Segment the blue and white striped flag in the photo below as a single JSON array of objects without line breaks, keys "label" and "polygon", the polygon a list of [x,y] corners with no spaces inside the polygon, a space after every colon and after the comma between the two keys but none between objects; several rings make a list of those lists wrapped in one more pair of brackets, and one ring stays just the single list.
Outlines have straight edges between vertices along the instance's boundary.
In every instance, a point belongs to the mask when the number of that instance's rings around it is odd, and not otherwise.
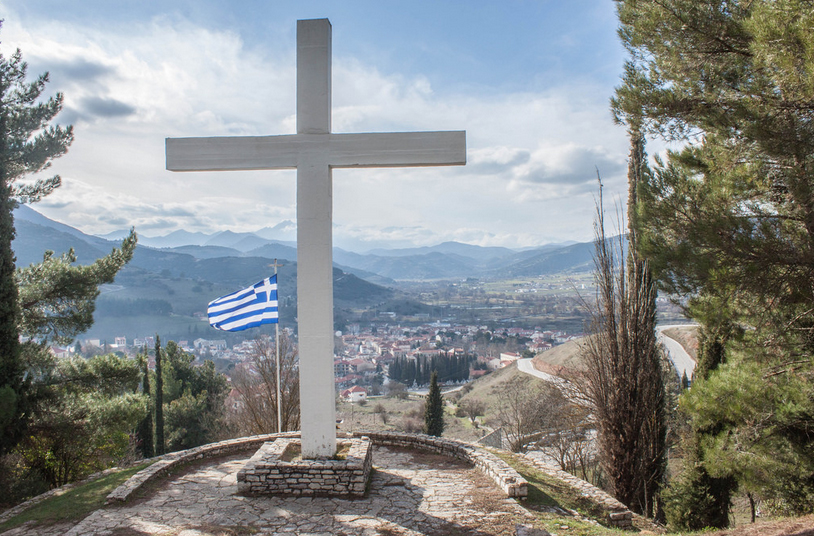
[{"label": "blue and white striped flag", "polygon": [[207,311],[210,325],[220,330],[227,331],[239,331],[265,324],[278,322],[277,276],[275,275],[255,284],[250,287],[216,299],[209,303]]}]

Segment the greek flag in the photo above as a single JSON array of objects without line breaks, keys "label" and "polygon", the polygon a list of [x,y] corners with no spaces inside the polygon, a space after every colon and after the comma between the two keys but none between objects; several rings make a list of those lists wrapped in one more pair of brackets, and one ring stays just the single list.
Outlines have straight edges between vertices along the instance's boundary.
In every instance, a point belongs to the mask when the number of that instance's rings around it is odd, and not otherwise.
[{"label": "greek flag", "polygon": [[216,299],[209,303],[207,311],[210,325],[220,330],[227,331],[239,331],[265,324],[278,322],[277,276],[275,275],[255,284],[250,287]]}]

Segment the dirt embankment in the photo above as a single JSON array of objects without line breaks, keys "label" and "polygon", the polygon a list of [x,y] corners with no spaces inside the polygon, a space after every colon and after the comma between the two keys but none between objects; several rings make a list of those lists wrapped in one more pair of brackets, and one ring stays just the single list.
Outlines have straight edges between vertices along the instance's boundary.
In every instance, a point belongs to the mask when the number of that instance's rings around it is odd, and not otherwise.
[{"label": "dirt embankment", "polygon": [[691,358],[697,362],[698,342],[698,326],[688,326],[686,327],[675,327],[667,329],[663,331],[664,335],[677,341],[685,350],[689,354]]},{"label": "dirt embankment", "polygon": [[583,341],[579,339],[562,344],[535,356],[532,362],[535,368],[539,371],[561,377],[567,377],[570,371],[577,371],[583,368],[580,352],[581,345]]}]

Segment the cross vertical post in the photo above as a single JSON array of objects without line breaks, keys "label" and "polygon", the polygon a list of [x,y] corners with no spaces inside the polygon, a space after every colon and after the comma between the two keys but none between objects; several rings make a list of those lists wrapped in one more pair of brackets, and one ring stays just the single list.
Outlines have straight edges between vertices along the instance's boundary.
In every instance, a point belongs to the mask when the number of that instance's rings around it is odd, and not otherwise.
[{"label": "cross vertical post", "polygon": [[[333,362],[334,349],[332,235],[332,174],[325,152],[300,151],[297,172],[298,340],[299,346],[301,430],[302,456],[333,456],[336,448],[336,419]],[[327,138],[331,128],[331,26],[327,19],[297,21],[297,133]]]}]

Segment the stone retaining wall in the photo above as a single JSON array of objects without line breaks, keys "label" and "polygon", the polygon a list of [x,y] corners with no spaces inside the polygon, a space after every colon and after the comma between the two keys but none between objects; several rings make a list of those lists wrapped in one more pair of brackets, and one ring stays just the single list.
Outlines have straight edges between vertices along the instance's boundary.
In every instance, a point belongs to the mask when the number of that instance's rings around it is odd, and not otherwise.
[{"label": "stone retaining wall", "polygon": [[412,434],[393,432],[364,431],[354,433],[355,436],[366,436],[375,444],[380,445],[395,446],[429,451],[468,462],[475,466],[491,478],[504,492],[508,497],[525,498],[528,494],[528,483],[521,475],[502,460],[493,454],[465,442],[420,434]]},{"label": "stone retaining wall", "polygon": [[[367,431],[353,433],[355,437],[367,436],[375,445],[387,445],[428,451],[462,460],[474,465],[495,481],[508,497],[522,498],[528,495],[528,484],[522,476],[495,455],[474,445],[459,441],[418,434]],[[182,464],[206,457],[215,457],[247,451],[279,438],[299,438],[299,432],[289,432],[281,434],[271,434],[234,439],[169,454],[156,458],[154,463],[135,475],[108,495],[107,504],[126,501],[140,486],[163,475]],[[548,474],[564,481],[580,491],[583,495],[592,499],[607,511],[609,525],[620,527],[631,527],[633,515],[627,507],[600,489],[568,473],[525,454],[524,459],[531,465]]]},{"label": "stone retaining wall", "polygon": [[173,469],[185,463],[204,458],[223,456],[258,448],[264,443],[282,437],[299,437],[299,432],[288,432],[280,434],[270,434],[233,439],[201,446],[160,456],[146,461],[157,460],[153,464],[134,475],[108,495],[106,500],[107,504],[122,502],[126,502],[135,491],[148,482],[166,474]]},{"label": "stone retaining wall", "polygon": [[[528,493],[527,483],[522,476],[496,456],[473,445],[459,441],[418,434],[410,434],[395,432],[355,432],[354,437],[368,436],[374,444],[389,445],[426,450],[469,462],[493,479],[508,497],[524,498]],[[280,438],[299,438],[299,432],[288,432],[280,434],[270,434],[240,438],[202,446],[187,450],[168,454],[154,459],[155,463],[136,474],[108,495],[107,504],[127,501],[138,488],[152,480],[160,477],[182,464],[206,457],[217,457],[259,448],[262,444]]]},{"label": "stone retaining wall", "polygon": [[371,442],[367,437],[337,442],[341,448],[345,442],[349,449],[345,459],[301,459],[294,461],[286,461],[286,455],[300,443],[298,439],[282,438],[264,444],[237,474],[238,492],[245,495],[255,495],[364,497],[372,466]]},{"label": "stone retaining wall", "polygon": [[621,528],[632,528],[633,513],[622,503],[604,491],[581,479],[571,474],[528,454],[521,454],[526,462],[543,472],[565,482],[579,491],[581,495],[590,499],[598,504],[606,511],[607,523],[611,526]]}]

